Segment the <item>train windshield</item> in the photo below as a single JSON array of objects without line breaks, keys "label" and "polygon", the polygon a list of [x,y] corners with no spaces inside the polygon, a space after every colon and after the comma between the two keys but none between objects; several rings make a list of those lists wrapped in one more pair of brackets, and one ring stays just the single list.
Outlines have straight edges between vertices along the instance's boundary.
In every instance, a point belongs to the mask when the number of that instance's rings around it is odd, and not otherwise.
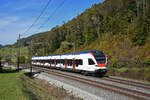
[{"label": "train windshield", "polygon": [[100,51],[94,51],[92,52],[95,57],[95,58],[97,62],[97,63],[101,64],[105,63],[105,59],[106,61],[104,53]]}]

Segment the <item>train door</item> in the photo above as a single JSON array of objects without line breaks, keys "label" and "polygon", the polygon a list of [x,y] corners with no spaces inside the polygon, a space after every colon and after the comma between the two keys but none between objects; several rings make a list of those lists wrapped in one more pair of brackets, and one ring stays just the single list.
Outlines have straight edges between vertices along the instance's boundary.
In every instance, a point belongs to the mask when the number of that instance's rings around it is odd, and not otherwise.
[{"label": "train door", "polygon": [[55,68],[56,66],[56,60],[55,58],[54,62]]},{"label": "train door", "polygon": [[73,70],[75,70],[75,59],[73,59],[72,62],[73,66]]},{"label": "train door", "polygon": [[51,66],[51,58],[50,60],[50,68]]},{"label": "train door", "polygon": [[67,59],[65,59],[65,70],[67,67]]},{"label": "train door", "polygon": [[85,70],[88,65],[87,62],[87,58],[86,58],[83,56],[81,56],[80,59],[80,63],[78,67],[79,70]]},{"label": "train door", "polygon": [[93,59],[92,58],[88,58],[88,70],[93,71],[95,67],[95,63]]},{"label": "train door", "polygon": [[42,66],[42,60],[40,60],[40,66]]}]

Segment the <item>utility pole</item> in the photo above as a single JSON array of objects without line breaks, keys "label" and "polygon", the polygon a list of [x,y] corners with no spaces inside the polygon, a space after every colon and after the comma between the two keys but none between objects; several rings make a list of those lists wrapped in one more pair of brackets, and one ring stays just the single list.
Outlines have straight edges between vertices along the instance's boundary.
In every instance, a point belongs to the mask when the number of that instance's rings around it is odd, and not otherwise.
[{"label": "utility pole", "polygon": [[74,47],[74,54],[76,50],[75,43],[74,41],[72,44]]},{"label": "utility pole", "polygon": [[33,43],[32,40],[28,43],[29,45],[29,58],[27,58],[31,60],[27,60],[31,62],[29,62],[30,64],[30,71],[32,74],[32,46],[34,45],[45,44],[41,42],[37,43]]},{"label": "utility pole", "polygon": [[32,73],[32,41],[31,39],[30,46],[30,54],[29,52],[30,56],[29,54],[30,58],[30,73]]},{"label": "utility pole", "polygon": [[20,39],[21,35],[19,34],[18,44],[18,48],[17,57],[17,68],[19,72],[19,70],[20,58],[20,45],[21,47],[20,43]]},{"label": "utility pole", "polygon": [[9,63],[11,66],[12,62],[11,58],[12,52],[12,48],[10,48],[9,51],[9,57],[10,61]]}]

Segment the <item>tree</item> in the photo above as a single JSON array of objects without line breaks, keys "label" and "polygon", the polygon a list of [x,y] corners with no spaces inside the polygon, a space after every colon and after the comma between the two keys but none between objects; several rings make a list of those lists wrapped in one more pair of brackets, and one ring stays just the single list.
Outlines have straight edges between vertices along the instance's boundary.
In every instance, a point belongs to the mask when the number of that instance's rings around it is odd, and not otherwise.
[{"label": "tree", "polygon": [[3,54],[4,61],[9,64],[11,64],[12,61],[10,55],[9,54],[5,54],[4,56]]},{"label": "tree", "polygon": [[149,8],[149,0],[136,0],[137,11],[137,15],[138,17],[141,16],[145,16]]},{"label": "tree", "polygon": [[0,58],[0,72],[2,72],[2,68],[1,57]]},{"label": "tree", "polygon": [[21,64],[25,64],[26,60],[25,56],[21,56],[20,58],[20,62]]},{"label": "tree", "polygon": [[133,34],[133,38],[132,39],[134,44],[136,45],[140,45],[141,46],[145,44],[147,40],[148,36],[150,33],[150,21],[148,17],[142,16],[144,17],[140,17],[137,21],[138,22],[134,32]]}]

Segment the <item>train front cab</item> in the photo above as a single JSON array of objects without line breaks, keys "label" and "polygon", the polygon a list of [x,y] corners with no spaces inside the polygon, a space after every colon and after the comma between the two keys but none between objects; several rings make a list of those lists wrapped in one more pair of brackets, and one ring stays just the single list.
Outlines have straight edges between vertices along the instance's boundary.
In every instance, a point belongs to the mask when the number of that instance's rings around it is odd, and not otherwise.
[{"label": "train front cab", "polygon": [[87,60],[88,68],[89,69],[88,73],[93,74],[100,74],[98,75],[103,76],[107,71],[107,66],[106,68],[107,60],[107,59],[103,52],[99,51],[93,51],[89,53],[90,55]]}]

